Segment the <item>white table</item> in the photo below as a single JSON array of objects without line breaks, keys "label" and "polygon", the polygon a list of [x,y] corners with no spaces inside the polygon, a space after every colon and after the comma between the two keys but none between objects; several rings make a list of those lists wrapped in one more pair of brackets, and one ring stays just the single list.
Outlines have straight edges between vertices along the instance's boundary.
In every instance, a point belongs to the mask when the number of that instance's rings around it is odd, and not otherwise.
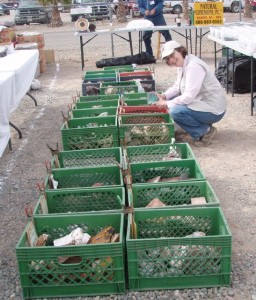
[{"label": "white table", "polygon": [[[216,46],[217,43],[227,48],[232,50],[232,78],[234,78],[234,53],[235,51],[240,53],[246,56],[250,57],[251,63],[251,77],[250,81],[251,91],[251,115],[253,115],[254,102],[253,97],[254,99],[254,60],[256,57],[256,53],[255,53],[244,48],[241,48],[240,45],[239,41],[227,41],[217,38],[213,36],[209,35],[208,38],[214,42],[215,63],[215,68],[216,66],[216,55],[217,51]],[[234,82],[232,79],[232,97],[234,93],[233,90],[233,86]],[[228,69],[228,51],[227,49],[227,71]],[[228,81],[227,79],[227,91],[228,93]],[[228,79],[228,71],[227,73],[227,77]]]},{"label": "white table", "polygon": [[0,58],[0,158],[10,138],[9,119],[10,113],[16,110],[25,94],[29,91],[32,81],[34,78],[36,70],[38,63],[39,54],[38,50],[18,50],[13,53],[4,57]]},{"label": "white table", "polygon": [[[116,28],[112,30],[111,29],[97,30],[94,32],[78,32],[80,31],[75,32],[75,36],[80,37],[80,47],[81,57],[82,71],[85,65],[84,60],[84,46],[97,36],[100,35],[111,35],[112,51],[112,55],[114,58],[114,45],[112,37],[115,35],[129,42],[130,47],[131,55],[133,55],[133,50],[131,33],[135,32],[139,33],[139,53],[143,52],[142,51],[142,35],[143,31],[152,31],[167,30],[171,30],[182,36],[186,39],[186,45],[188,49],[188,41],[190,41],[190,47],[192,53],[192,44],[191,29],[195,29],[195,26],[187,26],[185,25],[181,26],[171,25],[173,26],[166,25],[164,26],[145,27],[123,28]],[[119,34],[124,34],[128,34],[128,39]],[[185,30],[185,34],[181,33],[182,30]],[[189,30],[189,34],[187,33]],[[86,39],[86,41],[83,40]]]},{"label": "white table", "polygon": [[3,72],[5,73],[0,73],[0,157],[1,157],[7,145],[10,138],[9,116],[10,112],[10,103],[14,96],[15,87],[15,83],[14,74],[11,72]]},{"label": "white table", "polygon": [[11,99],[10,108],[10,112],[14,112],[19,105],[21,100],[28,91],[29,91],[32,81],[34,78],[38,62],[39,54],[38,50],[34,49],[29,50],[17,50],[12,54],[8,55],[5,57],[1,58],[0,69],[0,73],[5,72],[13,72],[15,77],[15,96]]}]

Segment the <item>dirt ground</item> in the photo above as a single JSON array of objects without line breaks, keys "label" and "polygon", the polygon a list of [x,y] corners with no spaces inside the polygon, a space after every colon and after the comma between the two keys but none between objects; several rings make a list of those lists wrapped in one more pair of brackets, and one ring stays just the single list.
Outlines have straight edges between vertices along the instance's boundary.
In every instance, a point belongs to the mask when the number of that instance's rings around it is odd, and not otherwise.
[{"label": "dirt ground", "polygon": [[[1,265],[5,267],[5,275],[0,286],[1,290],[6,292],[4,299],[12,299],[7,294],[7,282],[15,295],[19,294],[19,284],[15,254],[15,246],[27,221],[24,211],[24,207],[27,203],[34,206],[38,200],[37,183],[43,181],[46,175],[45,161],[50,159],[50,151],[46,148],[47,143],[54,148],[58,141],[61,150],[61,131],[62,121],[61,110],[66,111],[68,103],[72,103],[72,98],[81,88],[81,64],[72,62],[61,65],[55,64],[47,65],[47,71],[38,78],[42,85],[42,89],[32,92],[38,102],[37,108],[28,96],[24,97],[19,107],[11,116],[11,120],[22,130],[23,138],[19,139],[16,131],[11,129],[13,151],[6,149],[0,161],[0,202],[2,242],[0,246],[1,252]],[[210,146],[206,147],[192,147],[197,160],[207,179],[213,187],[219,199],[233,236],[232,255],[232,285],[236,290],[235,299],[252,299],[252,289],[256,282],[256,200],[255,196],[256,192],[256,163],[255,146],[256,111],[254,116],[250,116],[250,94],[232,96],[228,93],[228,110],[223,120],[216,124],[218,134]],[[154,65],[158,90],[169,86],[173,79],[173,71],[159,61]],[[249,266],[245,266],[249,260]]]}]

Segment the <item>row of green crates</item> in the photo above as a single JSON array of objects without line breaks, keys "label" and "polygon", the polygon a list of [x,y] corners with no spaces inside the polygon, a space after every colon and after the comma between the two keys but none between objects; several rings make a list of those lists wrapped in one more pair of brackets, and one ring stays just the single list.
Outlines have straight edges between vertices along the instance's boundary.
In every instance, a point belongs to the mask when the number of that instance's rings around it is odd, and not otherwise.
[{"label": "row of green crates", "polygon": [[[172,289],[202,287],[225,286],[230,285],[231,243],[231,234],[215,193],[201,171],[188,144],[170,144],[117,147],[63,151],[59,153],[58,160],[53,156],[51,163],[51,173],[59,183],[58,190],[48,188],[48,175],[45,183],[46,189],[40,196],[34,212],[32,221],[28,223],[16,247],[16,251],[24,299],[50,297],[72,297],[117,294],[123,294],[128,290]],[[105,244],[73,245],[58,247],[52,245],[53,240],[70,233],[77,225],[92,236],[105,227],[111,226],[121,235],[118,242]],[[46,247],[29,247],[28,242],[28,231],[33,227],[34,235],[48,234],[50,238]],[[186,173],[192,179],[169,183],[147,183],[148,179],[160,175],[164,177],[171,177]],[[158,209],[145,209],[146,204],[154,197],[159,197],[169,207]],[[132,185],[125,189],[123,180],[124,174],[119,166],[127,167],[132,177]],[[199,208],[190,204],[191,197],[206,197],[207,204]],[[162,161],[161,157],[170,154],[171,149],[174,156],[180,156],[181,160]],[[207,235],[194,237],[193,233],[203,231]],[[105,185],[91,188],[95,182],[101,183]],[[130,211],[127,206],[134,207],[134,213],[126,215]]]},{"label": "row of green crates", "polygon": [[[27,233],[31,228],[31,222],[27,225],[17,245],[16,251],[24,299],[52,297],[72,297],[113,294],[124,294],[127,288],[132,291],[137,290],[174,289],[225,286],[230,285],[231,255],[231,234],[226,220],[220,207],[202,207],[200,208],[160,209],[144,209],[128,215],[128,222],[123,213],[101,214],[77,214],[34,216],[32,225],[36,235],[47,234],[51,237],[47,245],[43,247],[28,247]],[[83,231],[91,235],[95,234],[104,227],[112,226],[120,235],[118,242],[112,243],[81,245],[72,245],[57,247],[53,246],[53,240],[67,234],[74,228],[74,224],[78,224]],[[131,230],[136,226],[137,235],[135,239]],[[204,232],[206,235],[194,235],[195,232]],[[127,268],[127,279],[125,270]]]},{"label": "row of green crates", "polygon": [[[138,88],[137,90],[136,87],[140,81],[140,87],[144,89],[145,92],[155,91],[155,84],[154,73],[146,68],[144,69],[135,69],[131,67],[127,68],[113,70],[113,69],[108,70],[96,71],[89,71],[85,72],[82,84],[82,96],[91,95],[106,94],[109,89],[104,89],[104,87],[109,86],[115,87],[111,92],[111,94],[123,93],[138,92]],[[127,88],[126,85],[133,85],[133,88]],[[138,81],[132,83],[133,79]],[[127,84],[126,81],[130,81]]]},{"label": "row of green crates", "polygon": [[71,113],[71,117],[69,120],[65,121],[61,129],[62,141],[64,150],[78,150],[85,149],[106,148],[117,147],[124,144],[129,146],[159,144],[163,144],[170,143],[174,135],[174,124],[169,114],[161,112],[152,114],[150,111],[141,114],[139,111],[134,110],[135,113],[131,114],[109,115],[107,114],[117,114],[117,110],[114,108],[88,108],[84,109],[78,108],[76,104]]}]

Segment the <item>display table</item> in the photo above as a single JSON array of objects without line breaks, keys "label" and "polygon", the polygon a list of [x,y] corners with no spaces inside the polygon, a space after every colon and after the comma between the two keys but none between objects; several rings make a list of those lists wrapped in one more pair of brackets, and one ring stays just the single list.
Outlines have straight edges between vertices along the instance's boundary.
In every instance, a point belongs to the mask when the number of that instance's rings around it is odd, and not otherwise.
[{"label": "display table", "polygon": [[34,78],[38,62],[39,54],[38,50],[18,50],[11,54],[4,57],[0,58],[0,127],[0,158],[3,152],[6,147],[10,138],[9,118],[10,114],[16,110],[25,94],[29,91],[32,81]]},{"label": "display table", "polygon": [[[256,53],[255,53],[244,48],[241,48],[239,41],[226,41],[209,35],[208,38],[214,42],[214,48],[215,66],[216,68],[216,63],[217,57],[216,53],[218,52],[216,46],[217,43],[221,45],[226,48],[227,48],[227,71],[228,69],[228,60],[229,56],[228,53],[228,49],[232,49],[232,78],[234,78],[234,52],[237,52],[249,57],[250,57],[251,61],[251,76],[250,80],[251,92],[251,115],[253,115],[254,102],[253,97],[254,99],[254,60],[256,57]],[[233,90],[233,85],[234,81],[232,81],[232,96],[234,95]],[[227,81],[227,85],[226,89],[228,93],[229,90],[228,85],[228,79]],[[228,78],[228,71],[227,73],[227,80]]]},{"label": "display table", "polygon": [[14,98],[15,84],[14,74],[11,72],[3,72],[5,73],[0,73],[0,125],[0,157],[1,157],[7,145],[10,138],[9,116],[10,114],[10,103],[13,98]]},{"label": "display table", "polygon": [[[152,31],[167,30],[171,30],[175,32],[185,38],[186,46],[188,49],[188,41],[190,44],[190,49],[192,54],[192,40],[191,29],[196,28],[193,26],[175,26],[177,25],[169,26],[160,26],[148,27],[142,28],[144,27],[130,28],[117,28],[113,30],[106,29],[102,30],[98,30],[94,32],[75,32],[75,36],[80,37],[80,47],[81,57],[82,71],[85,65],[84,61],[85,61],[84,57],[85,53],[84,50],[84,46],[97,36],[107,35],[111,35],[111,39],[112,57],[114,57],[114,47],[113,36],[117,36],[129,42],[131,55],[133,55],[132,34],[135,32],[139,34],[139,53],[143,52],[142,51],[142,36],[144,31]],[[121,36],[128,33],[128,38]]]},{"label": "display table", "polygon": [[8,55],[5,57],[1,58],[0,63],[0,73],[5,72],[13,72],[15,77],[15,94],[12,98],[10,104],[10,112],[13,112],[19,105],[21,100],[28,91],[29,91],[32,81],[34,78],[36,70],[38,64],[39,54],[38,50],[17,50],[12,54]]}]

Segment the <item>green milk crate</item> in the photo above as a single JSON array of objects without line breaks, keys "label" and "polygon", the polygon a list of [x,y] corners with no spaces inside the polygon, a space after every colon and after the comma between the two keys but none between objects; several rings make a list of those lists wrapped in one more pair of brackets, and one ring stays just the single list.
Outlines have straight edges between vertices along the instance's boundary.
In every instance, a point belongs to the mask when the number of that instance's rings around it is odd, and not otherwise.
[{"label": "green milk crate", "polygon": [[79,99],[80,102],[91,102],[98,101],[113,100],[117,100],[119,101],[120,96],[118,95],[91,95],[89,96],[80,96]]},{"label": "green milk crate", "polygon": [[[120,84],[119,85],[118,86],[114,81],[112,85],[111,82],[108,82],[108,85],[103,85],[107,82],[103,83],[102,82],[100,89],[100,95],[107,95],[111,94],[113,95],[117,94],[120,95],[134,93],[138,93],[138,86],[135,84],[124,85],[123,83],[127,83],[126,82],[116,82]],[[119,83],[122,83],[122,86],[121,84]]]},{"label": "green milk crate", "polygon": [[[16,246],[16,255],[18,266],[21,285],[24,299],[60,297],[76,297],[117,294],[124,294],[125,290],[124,259],[124,243],[123,239],[124,221],[124,214],[116,213],[114,214],[96,214],[91,215],[79,214],[81,215],[72,214],[64,216],[47,216],[41,217],[35,216],[33,222],[29,221],[20,238]],[[80,227],[84,233],[94,236],[100,231],[109,226],[113,227],[116,233],[120,233],[120,238],[118,242],[113,243],[59,246],[53,246],[53,240],[67,235],[76,228]],[[29,233],[39,236],[44,233],[50,236],[49,241],[46,246],[29,246],[28,239]]]},{"label": "green milk crate", "polygon": [[[205,180],[206,179],[201,169],[196,160],[192,159],[188,159],[184,160],[179,160],[169,161],[155,162],[135,163],[129,164],[130,173],[132,180],[132,184],[152,184],[156,185],[165,183],[170,182],[182,181],[186,181]],[[154,183],[154,179],[160,177],[160,181]]]},{"label": "green milk crate", "polygon": [[146,145],[142,146],[130,146],[123,149],[124,156],[129,163],[151,162],[162,161],[174,160],[183,159],[195,159],[194,153],[188,143],[171,143],[167,144]]},{"label": "green milk crate", "polygon": [[143,106],[148,105],[147,100],[148,99],[130,99],[124,100],[122,97],[120,100],[121,105],[124,106]]},{"label": "green milk crate", "polygon": [[85,109],[92,108],[92,109],[108,107],[113,107],[117,108],[119,105],[119,99],[115,99],[117,100],[113,100],[97,101],[93,101],[83,102],[79,100],[73,105],[72,110],[81,109]]},{"label": "green milk crate", "polygon": [[[75,168],[63,169],[65,168],[53,169],[51,171],[52,176],[53,174],[53,179],[58,182],[57,190],[65,189],[84,188],[105,187],[109,186],[116,187],[123,187],[123,178],[122,173],[118,166],[95,166],[93,167],[79,168]],[[50,178],[51,174],[47,174],[45,181],[45,190],[54,190],[49,183]]]},{"label": "green milk crate", "polygon": [[126,94],[122,95],[121,99],[125,102],[128,100],[139,100],[146,99],[147,101],[148,93],[144,92],[136,92],[138,93],[134,93]]},{"label": "green milk crate", "polygon": [[122,152],[120,147],[115,147],[111,148],[107,148],[83,150],[63,151],[59,151],[57,162],[55,156],[52,157],[51,162],[51,169],[60,168],[77,168],[82,167],[105,166],[116,166],[118,162],[122,166],[123,162]]},{"label": "green milk crate", "polygon": [[87,71],[84,73],[84,77],[82,78],[86,79],[89,78],[89,79],[106,78],[113,77],[117,78],[117,74],[115,70],[102,70],[100,71]]},{"label": "green milk crate", "polygon": [[92,118],[85,118],[71,119],[64,123],[61,129],[63,148],[65,151],[74,150],[89,149],[104,148],[119,147],[119,139],[117,123],[117,116],[106,116],[108,117]]},{"label": "green milk crate", "polygon": [[150,115],[143,114],[143,116],[138,114],[139,115],[125,115],[118,117],[119,132],[119,136],[120,144],[127,146],[138,146],[143,145],[162,144],[171,143],[174,137],[174,124],[169,114],[148,114]]},{"label": "green milk crate", "polygon": [[[188,182],[178,182],[157,184],[141,184],[143,185],[138,184],[134,185],[130,188],[128,192],[129,196],[129,201],[130,205],[133,204],[133,207],[139,210],[141,209],[145,209],[148,204],[154,199],[156,198],[166,205],[166,207],[160,207],[156,209],[160,209],[175,208],[204,207],[220,206],[220,202],[217,196],[209,182],[205,181],[195,181],[191,182],[187,181]],[[192,198],[197,198],[199,197],[204,197],[206,202],[205,204],[192,204],[191,201]]]},{"label": "green milk crate", "polygon": [[224,215],[220,207],[169,209],[162,210],[148,209],[139,211],[135,211],[134,220],[137,227],[137,236],[132,234],[131,226],[133,217],[129,214],[128,221],[126,241],[129,290],[133,291],[138,290],[185,289],[190,288],[205,288],[225,286],[229,286],[231,282],[231,272],[232,236]]},{"label": "green milk crate", "polygon": [[34,210],[34,215],[43,216],[50,214],[51,215],[56,214],[85,213],[89,213],[89,214],[102,212],[107,213],[119,212],[122,213],[125,205],[125,192],[123,187],[109,188],[105,188],[101,188],[85,189],[80,189],[61,191],[56,190],[49,192],[46,191],[45,195],[41,195],[37,204]]},{"label": "green milk crate", "polygon": [[112,107],[106,107],[102,108],[92,108],[82,109],[72,110],[71,114],[73,118],[82,118],[93,117],[97,118],[100,117],[113,116],[117,116],[117,108]]},{"label": "green milk crate", "polygon": [[113,70],[117,71],[121,70],[121,71],[125,70],[130,71],[134,70],[133,66],[129,64],[130,65],[125,65],[113,66],[103,67],[103,70],[106,71]]}]

